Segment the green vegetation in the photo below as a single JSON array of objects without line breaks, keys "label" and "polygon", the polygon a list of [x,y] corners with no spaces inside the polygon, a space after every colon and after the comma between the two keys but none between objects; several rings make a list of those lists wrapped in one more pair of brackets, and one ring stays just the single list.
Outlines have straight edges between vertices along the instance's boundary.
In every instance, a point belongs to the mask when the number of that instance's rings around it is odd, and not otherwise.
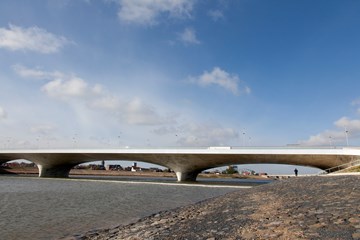
[{"label": "green vegetation", "polygon": [[236,170],[237,168],[233,166],[229,166],[227,169],[222,172],[222,174],[234,174],[239,172]]},{"label": "green vegetation", "polygon": [[350,168],[343,171],[344,172],[360,172],[360,166],[357,166]]}]

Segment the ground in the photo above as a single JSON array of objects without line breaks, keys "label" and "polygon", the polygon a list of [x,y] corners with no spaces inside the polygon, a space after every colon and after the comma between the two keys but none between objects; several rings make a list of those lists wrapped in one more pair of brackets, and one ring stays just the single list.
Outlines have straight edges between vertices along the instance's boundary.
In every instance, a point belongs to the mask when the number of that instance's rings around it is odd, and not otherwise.
[{"label": "ground", "polygon": [[130,225],[92,232],[68,238],[69,239],[103,239],[107,240],[124,239],[245,239],[360,239],[360,211],[359,202],[360,196],[359,175],[355,176],[331,176],[301,177],[282,180],[249,189],[243,189],[220,197],[170,211],[161,212],[140,220]]}]

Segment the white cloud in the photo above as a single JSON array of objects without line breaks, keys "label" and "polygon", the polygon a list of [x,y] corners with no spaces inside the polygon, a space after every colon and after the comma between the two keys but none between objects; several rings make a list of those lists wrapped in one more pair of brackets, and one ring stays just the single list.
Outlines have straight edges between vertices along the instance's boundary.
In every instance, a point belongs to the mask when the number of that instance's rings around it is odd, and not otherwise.
[{"label": "white cloud", "polygon": [[210,16],[211,17],[213,21],[217,21],[224,18],[223,12],[219,10],[209,10],[208,12],[208,16]]},{"label": "white cloud", "polygon": [[157,24],[158,18],[162,15],[167,15],[171,17],[184,18],[190,18],[194,2],[193,0],[135,0],[119,0],[117,1],[120,6],[118,13],[118,17],[122,22],[139,24],[142,25],[152,25]]},{"label": "white cloud", "polygon": [[352,101],[351,105],[352,103],[352,105],[357,107],[358,108],[357,111],[360,115],[360,106],[359,108],[360,104],[360,99],[355,99],[357,100]]},{"label": "white cloud", "polygon": [[9,28],[0,28],[0,48],[3,48],[14,51],[19,50],[26,50],[33,51],[46,54],[58,52],[64,45],[70,43],[65,37],[61,36],[57,36],[43,29],[36,26],[28,28],[24,28],[10,24],[9,23]]},{"label": "white cloud", "polygon": [[90,103],[90,107],[92,108],[105,110],[108,111],[113,111],[117,109],[121,108],[121,104],[118,98],[117,98],[113,96],[103,96],[103,97],[95,99]]},{"label": "white cloud", "polygon": [[7,118],[7,114],[5,110],[0,106],[0,119],[4,119]]},{"label": "white cloud", "polygon": [[48,81],[40,89],[48,96],[52,98],[67,102],[69,104],[81,103],[86,108],[95,111],[101,111],[115,117],[121,121],[133,125],[158,125],[171,123],[175,122],[173,116],[162,116],[156,108],[139,98],[127,99],[122,99],[108,91],[104,89],[102,85],[98,84],[91,85],[83,79],[73,75],[68,75],[58,71],[49,72],[23,67],[18,65],[14,69],[20,76],[39,79]]},{"label": "white cloud", "polygon": [[352,120],[346,117],[342,117],[333,124],[339,128],[343,128],[343,129],[347,128],[348,129],[352,129],[353,131],[360,132],[360,120],[354,119]]},{"label": "white cloud", "polygon": [[19,64],[15,64],[17,65],[13,65],[13,70],[20,76],[24,78],[28,78],[40,80],[50,80],[54,78],[59,78],[63,77],[63,74],[60,72],[56,71],[52,72],[48,72],[44,71],[39,68],[34,69],[28,68]]},{"label": "white cloud", "polygon": [[356,99],[352,101],[351,105],[356,105],[354,106],[359,105],[360,105],[360,99]]},{"label": "white cloud", "polygon": [[244,88],[244,92],[247,94],[250,94],[251,92],[251,88],[247,86]]},{"label": "white cloud", "polygon": [[302,141],[300,141],[300,144],[303,145],[317,146],[324,145],[331,146],[329,145],[334,145],[340,142],[343,142],[345,137],[344,133],[343,131],[331,130],[333,131],[327,130],[323,132],[316,135],[314,135],[310,136],[308,140]]},{"label": "white cloud", "polygon": [[218,146],[225,145],[232,140],[238,138],[238,132],[231,128],[225,128],[216,124],[200,124],[192,123],[190,124],[186,124],[179,127],[180,131],[178,143],[182,146]]},{"label": "white cloud", "polygon": [[42,88],[41,90],[51,97],[62,99],[72,98],[77,97],[85,97],[91,94],[101,94],[103,90],[101,85],[97,84],[92,88],[89,87],[85,80],[73,75],[68,75],[58,71],[44,71],[39,68],[29,68],[18,64],[13,66],[14,70],[20,77],[40,80],[44,80],[48,81]]},{"label": "white cloud", "polygon": [[132,124],[141,125],[152,125],[165,124],[174,122],[174,121],[171,116],[167,117],[160,117],[154,107],[145,103],[140,99],[139,98],[135,98],[127,103],[126,107],[124,112],[128,123]]},{"label": "white cloud", "polygon": [[219,146],[228,145],[231,141],[236,139],[239,137],[238,133],[235,129],[222,127],[218,124],[206,123],[197,123],[194,122],[190,123],[186,123],[178,125],[167,126],[163,126],[154,130],[153,133],[154,133],[160,136],[169,135],[173,135],[173,137],[176,137],[177,144],[181,146]]},{"label": "white cloud", "polygon": [[89,107],[93,109],[101,110],[106,112],[117,117],[118,119],[131,125],[160,125],[165,124],[174,123],[175,121],[173,116],[161,116],[156,108],[149,104],[145,103],[142,99],[138,98],[134,98],[130,100],[121,99],[112,95],[105,95],[92,99],[89,103]]},{"label": "white cloud", "polygon": [[34,126],[30,128],[30,132],[32,133],[44,135],[47,135],[56,129],[53,125],[45,124],[44,125],[40,125]]},{"label": "white cloud", "polygon": [[49,82],[42,87],[42,91],[43,91],[49,96],[57,98],[64,99],[75,97],[82,97],[86,96],[87,93],[88,95],[88,86],[86,82],[82,79],[77,77],[70,77],[72,78],[66,80],[60,79],[56,79],[52,81]]},{"label": "white cloud", "polygon": [[360,120],[354,119],[350,119],[346,117],[343,117],[338,120],[334,122],[334,126],[338,129],[332,130],[327,130],[320,133],[316,135],[310,136],[310,138],[309,139],[304,141],[300,141],[301,144],[308,145],[328,145],[339,144],[343,145],[346,144],[346,135],[347,135],[349,139],[358,138],[360,135]]},{"label": "white cloud", "polygon": [[183,32],[179,33],[179,38],[183,43],[188,44],[200,44],[200,41],[197,39],[195,30],[193,28],[187,27],[189,28],[185,28]]},{"label": "white cloud", "polygon": [[174,126],[163,126],[159,128],[153,130],[153,134],[154,133],[157,135],[162,136],[170,134],[175,134],[175,136],[177,136],[177,132],[180,131]]},{"label": "white cloud", "polygon": [[141,99],[137,98],[129,100],[122,100],[108,92],[106,92],[98,85],[91,87],[82,79],[75,77],[66,80],[56,79],[44,85],[42,89],[48,96],[63,100],[73,100],[75,99],[82,100],[89,109],[104,111],[111,115],[115,116],[122,121],[132,125],[155,125],[168,123],[173,121],[170,116],[169,118],[160,116],[155,108],[150,105],[145,103]]},{"label": "white cloud", "polygon": [[223,70],[218,67],[214,67],[214,69],[210,72],[205,71],[203,74],[197,77],[191,77],[189,78],[191,82],[199,84],[199,85],[204,87],[210,85],[217,85],[233,93],[234,95],[238,95],[242,92],[249,94],[251,93],[251,89],[249,87],[245,86],[244,85],[243,89],[239,90],[239,85],[240,81],[238,76],[234,74],[230,74],[227,72]]}]

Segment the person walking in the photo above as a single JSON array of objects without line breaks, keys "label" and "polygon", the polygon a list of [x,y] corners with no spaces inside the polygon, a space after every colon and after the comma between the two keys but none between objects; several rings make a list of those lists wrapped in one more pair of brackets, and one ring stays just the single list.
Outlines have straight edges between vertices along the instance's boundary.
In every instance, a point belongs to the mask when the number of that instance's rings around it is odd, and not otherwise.
[{"label": "person walking", "polygon": [[295,168],[294,172],[296,177],[298,176],[298,170]]}]

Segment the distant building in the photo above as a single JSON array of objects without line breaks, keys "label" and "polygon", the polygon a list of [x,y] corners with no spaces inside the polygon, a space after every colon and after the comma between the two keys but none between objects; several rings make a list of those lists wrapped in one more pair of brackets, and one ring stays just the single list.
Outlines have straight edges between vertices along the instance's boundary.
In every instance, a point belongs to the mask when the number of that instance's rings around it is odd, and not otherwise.
[{"label": "distant building", "polygon": [[1,164],[2,167],[16,168],[20,167],[27,168],[29,167],[30,168],[36,167],[36,164],[31,162],[30,163],[26,162],[9,162]]},{"label": "distant building", "polygon": [[119,171],[123,170],[122,166],[120,165],[106,165],[105,168],[106,170],[111,171]]},{"label": "distant building", "polygon": [[101,165],[95,164],[91,164],[89,165],[90,169],[95,170],[105,170],[105,167]]},{"label": "distant building", "polygon": [[132,167],[128,166],[129,167],[126,167],[125,166],[124,171],[131,171]]},{"label": "distant building", "polygon": [[239,174],[244,175],[256,175],[256,172],[254,170],[248,169],[241,169],[240,171],[239,169]]},{"label": "distant building", "polygon": [[137,164],[135,161],[132,167],[131,166],[131,171],[134,172],[142,171],[142,168],[137,166]]}]

